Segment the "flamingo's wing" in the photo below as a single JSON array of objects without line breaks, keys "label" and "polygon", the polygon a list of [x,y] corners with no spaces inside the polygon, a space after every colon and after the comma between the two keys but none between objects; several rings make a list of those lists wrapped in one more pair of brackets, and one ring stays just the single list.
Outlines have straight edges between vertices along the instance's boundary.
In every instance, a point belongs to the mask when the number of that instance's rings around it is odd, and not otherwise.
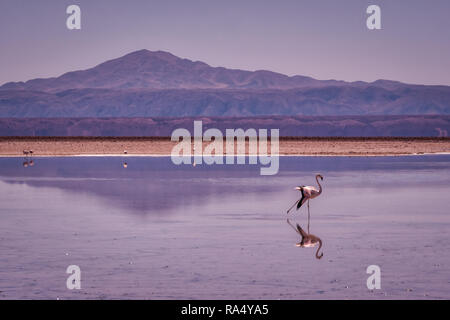
[{"label": "flamingo's wing", "polygon": [[297,204],[297,211],[304,203],[305,201],[306,203],[307,197],[305,197],[304,189],[303,187],[300,189],[302,196],[300,200]]}]

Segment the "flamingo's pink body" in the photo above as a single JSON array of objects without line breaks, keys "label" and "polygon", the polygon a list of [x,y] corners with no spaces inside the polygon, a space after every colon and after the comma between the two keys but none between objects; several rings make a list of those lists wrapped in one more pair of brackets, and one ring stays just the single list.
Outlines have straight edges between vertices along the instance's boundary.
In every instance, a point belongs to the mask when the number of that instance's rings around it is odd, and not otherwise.
[{"label": "flamingo's pink body", "polygon": [[315,198],[319,196],[322,192],[322,188],[318,180],[317,179],[319,176],[317,174],[316,179],[319,186],[319,190],[316,188],[312,186],[302,186],[294,188],[302,192],[302,197],[301,202],[297,209],[299,209],[305,202]]}]

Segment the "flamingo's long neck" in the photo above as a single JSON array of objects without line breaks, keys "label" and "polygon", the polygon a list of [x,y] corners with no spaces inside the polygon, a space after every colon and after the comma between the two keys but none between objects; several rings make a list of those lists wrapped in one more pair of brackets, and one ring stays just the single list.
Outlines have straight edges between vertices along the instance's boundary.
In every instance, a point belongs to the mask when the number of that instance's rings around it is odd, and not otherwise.
[{"label": "flamingo's long neck", "polygon": [[321,239],[318,239],[319,243],[319,246],[316,252],[316,257],[317,259],[321,259],[323,255],[323,254],[322,252],[320,256],[319,254],[319,250],[320,250],[322,246],[322,242]]},{"label": "flamingo's long neck", "polygon": [[318,178],[320,177],[317,175],[316,178],[317,183],[319,187],[319,194],[323,193],[322,192],[322,187],[320,183]]}]

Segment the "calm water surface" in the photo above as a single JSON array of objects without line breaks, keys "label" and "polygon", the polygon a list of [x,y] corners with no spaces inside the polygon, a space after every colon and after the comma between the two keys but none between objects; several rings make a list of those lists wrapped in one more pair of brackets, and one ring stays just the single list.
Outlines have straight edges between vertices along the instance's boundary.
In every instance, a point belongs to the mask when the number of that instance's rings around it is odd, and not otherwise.
[{"label": "calm water surface", "polygon": [[[261,177],[257,165],[189,166],[174,166],[169,158],[125,157],[34,158],[34,166],[25,168],[21,158],[0,158],[0,299],[22,298],[29,299],[89,299],[93,298],[158,299],[391,299],[450,299],[450,155],[434,156],[353,158],[349,157],[281,157],[279,175]],[[298,185],[315,185],[314,174],[324,174],[323,195],[311,201],[311,232],[323,240],[324,257],[320,260],[314,258],[315,248],[297,248],[298,236],[286,222],[286,210],[300,195],[293,188]],[[66,268],[72,264],[80,266],[82,290],[67,290],[66,285]],[[367,290],[366,267],[377,264],[381,269],[381,290]],[[306,206],[290,216],[291,221],[306,227]]]}]

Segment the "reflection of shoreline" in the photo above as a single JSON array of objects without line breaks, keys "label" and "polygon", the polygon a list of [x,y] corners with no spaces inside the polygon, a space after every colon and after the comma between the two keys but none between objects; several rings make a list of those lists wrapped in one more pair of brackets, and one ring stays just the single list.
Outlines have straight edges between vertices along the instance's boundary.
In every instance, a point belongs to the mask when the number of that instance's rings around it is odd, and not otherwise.
[{"label": "reflection of shoreline", "polygon": [[[34,152],[33,157],[60,157],[71,156],[76,157],[113,156],[128,157],[126,156],[166,157],[170,156],[172,149],[179,142],[173,142],[168,138],[92,138],[88,137],[84,138],[52,138],[26,137],[16,138],[0,137],[0,157],[23,157],[23,150],[32,148]],[[358,138],[279,138],[279,156],[352,156],[356,157],[377,156],[435,155],[444,154],[450,154],[450,138],[370,138],[366,139]],[[211,142],[204,142],[202,146],[206,147]],[[128,154],[123,154],[126,149]],[[248,146],[246,150],[248,156]]]}]

